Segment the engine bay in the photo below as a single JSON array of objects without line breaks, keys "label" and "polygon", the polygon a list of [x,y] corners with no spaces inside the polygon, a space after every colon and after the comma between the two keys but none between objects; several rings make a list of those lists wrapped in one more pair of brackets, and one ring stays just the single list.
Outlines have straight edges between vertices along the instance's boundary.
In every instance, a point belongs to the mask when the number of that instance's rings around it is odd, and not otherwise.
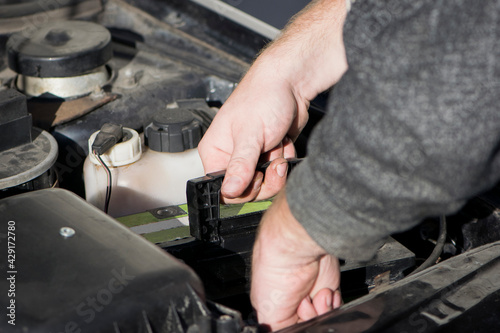
[{"label": "engine bay", "polygon": [[[187,0],[75,0],[27,1],[0,4],[0,197],[0,244],[5,251],[0,266],[3,276],[0,303],[7,308],[7,320],[0,323],[1,332],[259,332],[259,327],[249,300],[251,252],[259,220],[273,200],[233,205],[222,205],[219,194],[224,172],[205,175],[196,147],[217,111],[233,91],[259,50],[270,41],[265,37],[220,15],[217,11]],[[370,262],[343,261],[341,287],[345,305],[327,314],[284,330],[291,332],[373,332],[494,331],[500,328],[500,287],[497,276],[500,263],[500,188],[475,198],[453,216],[429,218],[411,230],[390,237]],[[296,144],[299,158],[289,161],[290,169],[306,156],[308,136],[323,115],[328,92],[311,103],[310,121]]]}]

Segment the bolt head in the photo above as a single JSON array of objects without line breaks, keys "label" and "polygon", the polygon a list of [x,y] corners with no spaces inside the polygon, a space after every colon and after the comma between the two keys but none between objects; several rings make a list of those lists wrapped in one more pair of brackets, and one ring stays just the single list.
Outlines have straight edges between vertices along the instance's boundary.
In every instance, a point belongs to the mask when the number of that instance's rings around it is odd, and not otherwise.
[{"label": "bolt head", "polygon": [[67,238],[73,237],[75,234],[76,233],[74,229],[69,227],[62,227],[59,232],[62,237]]}]

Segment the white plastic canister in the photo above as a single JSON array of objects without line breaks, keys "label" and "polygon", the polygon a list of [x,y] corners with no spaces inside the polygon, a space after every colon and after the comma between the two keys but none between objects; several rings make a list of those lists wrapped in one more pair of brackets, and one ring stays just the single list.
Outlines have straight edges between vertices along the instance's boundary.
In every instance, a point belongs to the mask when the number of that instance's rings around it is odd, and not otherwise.
[{"label": "white plastic canister", "polygon": [[[141,142],[141,138],[135,130],[128,128],[124,128],[124,137],[129,138],[124,142],[118,143],[101,157],[111,171],[112,177],[112,192],[108,210],[110,216],[119,217],[159,207],[186,203],[186,182],[190,179],[203,176],[204,172],[197,148],[188,149],[182,152],[161,152],[150,149]],[[89,155],[84,164],[84,176],[86,196],[87,201],[102,210],[104,209],[107,181],[107,172],[92,153],[92,144],[98,132],[94,132],[89,140]]]}]

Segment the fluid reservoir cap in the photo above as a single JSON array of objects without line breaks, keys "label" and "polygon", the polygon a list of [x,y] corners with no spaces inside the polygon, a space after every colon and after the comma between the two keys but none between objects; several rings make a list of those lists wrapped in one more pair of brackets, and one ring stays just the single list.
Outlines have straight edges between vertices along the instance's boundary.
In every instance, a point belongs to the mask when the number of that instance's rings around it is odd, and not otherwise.
[{"label": "fluid reservoir cap", "polygon": [[154,115],[153,120],[146,128],[145,133],[147,140],[147,144],[150,149],[161,152],[182,152],[189,149],[196,148],[202,137],[202,127],[200,121],[194,117],[193,113],[190,109],[178,108],[173,109],[168,109],[158,112]]},{"label": "fluid reservoir cap", "polygon": [[67,77],[78,76],[89,72],[103,65],[112,58],[111,34],[106,28],[96,23],[81,21],[60,21],[51,23],[29,33],[23,32],[12,35],[7,42],[8,64],[11,69],[22,75],[36,77]]}]

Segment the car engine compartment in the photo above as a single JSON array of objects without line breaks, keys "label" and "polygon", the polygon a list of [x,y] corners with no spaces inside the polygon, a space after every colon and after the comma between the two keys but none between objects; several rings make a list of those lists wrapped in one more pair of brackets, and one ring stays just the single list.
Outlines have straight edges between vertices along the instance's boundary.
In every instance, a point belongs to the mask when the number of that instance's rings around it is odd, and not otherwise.
[{"label": "car engine compartment", "polygon": [[[2,249],[0,293],[0,304],[7,309],[7,319],[0,323],[1,332],[255,332],[266,329],[259,326],[249,300],[251,251],[258,223],[272,200],[235,205],[222,205],[219,196],[224,172],[204,176],[196,147],[217,111],[233,91],[258,52],[269,40],[206,7],[187,0],[25,0],[0,3],[0,208],[0,245]],[[500,188],[474,198],[454,216],[429,218],[410,231],[390,237],[370,262],[342,262],[342,290],[345,306],[317,318],[288,328],[283,332],[372,332],[497,331],[500,327]],[[290,170],[306,155],[307,137],[323,114],[328,91],[311,103],[309,124],[296,142],[299,159],[289,160]]]}]

